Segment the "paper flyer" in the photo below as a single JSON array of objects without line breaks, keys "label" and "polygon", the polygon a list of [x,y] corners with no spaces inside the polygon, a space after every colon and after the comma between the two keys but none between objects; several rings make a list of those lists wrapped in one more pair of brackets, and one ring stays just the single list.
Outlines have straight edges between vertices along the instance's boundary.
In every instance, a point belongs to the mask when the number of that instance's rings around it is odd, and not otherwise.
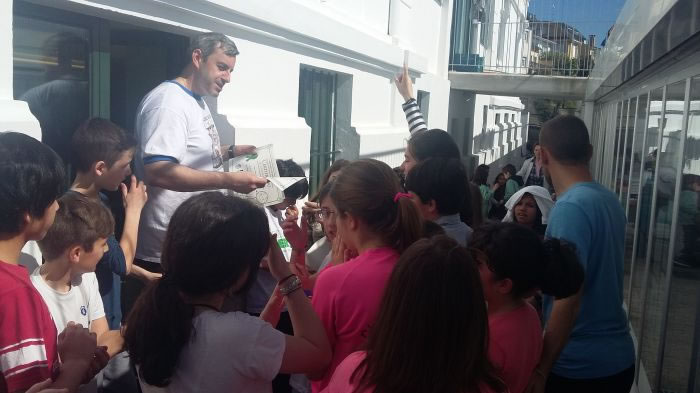
[{"label": "paper flyer", "polygon": [[235,195],[249,200],[259,205],[268,206],[280,203],[284,201],[284,190],[303,178],[304,177],[280,177],[273,151],[273,145],[269,144],[258,148],[252,153],[233,158],[229,163],[230,172],[246,171],[269,180],[266,186],[260,189],[255,190],[249,194],[243,194],[235,193]]}]

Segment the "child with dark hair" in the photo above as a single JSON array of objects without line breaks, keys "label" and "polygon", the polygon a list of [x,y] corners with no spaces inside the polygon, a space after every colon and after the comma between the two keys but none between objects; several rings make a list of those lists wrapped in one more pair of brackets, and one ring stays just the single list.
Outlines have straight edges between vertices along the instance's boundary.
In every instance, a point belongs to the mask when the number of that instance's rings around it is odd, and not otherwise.
[{"label": "child with dark hair", "polygon": [[[292,160],[278,160],[276,162],[280,177],[300,177],[304,178],[284,190],[285,199],[281,202],[263,209],[267,218],[270,233],[276,236],[277,242],[287,262],[291,262],[292,254],[292,244],[284,232],[283,225],[287,220],[296,222],[298,218],[298,212],[296,208],[297,201],[307,196],[308,192],[308,183],[303,169]],[[262,262],[256,278],[246,296],[246,312],[257,316],[261,314],[272,295],[278,282],[269,270],[267,257]],[[276,328],[286,334],[293,334],[292,321],[285,307],[281,313]],[[290,392],[289,381],[289,375],[279,375],[273,382],[273,389],[275,393]]]},{"label": "child with dark hair", "polygon": [[517,174],[515,166],[511,164],[506,164],[502,169],[502,173],[506,180],[505,190],[504,197],[504,201],[507,202],[523,185],[523,179]]},{"label": "child with dark hair", "polygon": [[365,159],[354,162],[344,168],[333,184],[330,195],[336,209],[335,220],[338,233],[347,249],[356,251],[358,256],[342,264],[327,269],[319,276],[314,289],[313,306],[323,323],[330,341],[333,353],[332,363],[321,373],[310,375],[311,380],[317,379],[312,385],[313,392],[319,392],[326,386],[336,367],[349,354],[359,349],[365,342],[369,327],[375,322],[381,296],[393,268],[401,253],[422,236],[422,220],[416,207],[410,199],[410,195],[402,192],[397,178],[389,166],[376,160]]},{"label": "child with dark hair", "polygon": [[411,198],[418,208],[424,219],[438,223],[444,230],[446,234],[454,239],[462,246],[466,245],[473,230],[460,220],[459,213],[468,191],[466,184],[463,180],[467,176],[462,163],[456,159],[431,158],[418,163],[408,174],[406,180],[406,190],[411,194]]},{"label": "child with dark hair", "polygon": [[538,186],[527,186],[515,193],[508,201],[505,206],[507,210],[507,215],[503,218],[503,222],[515,222],[535,231],[542,238],[544,238],[549,215],[554,205],[549,193],[545,188]]},{"label": "child with dark hair", "polygon": [[[108,359],[122,350],[123,340],[119,330],[110,330],[105,314],[94,270],[108,247],[107,239],[114,231],[114,221],[109,210],[98,201],[92,200],[78,193],[67,193],[58,200],[59,208],[53,224],[43,239],[38,242],[45,260],[44,264],[37,268],[31,275],[31,281],[46,303],[58,331],[64,330],[71,321],[80,324],[96,335],[98,344],[104,350],[98,353],[106,364]],[[97,391],[97,382],[94,377],[82,391]]]},{"label": "child with dark hair", "polygon": [[[72,143],[73,159],[77,175],[70,190],[107,205],[108,198],[102,191],[120,191],[124,208],[124,225],[120,240],[111,232],[107,238],[108,249],[98,263],[95,271],[107,321],[110,329],[119,329],[122,321],[121,298],[121,279],[128,275],[132,275],[146,281],[159,277],[161,274],[153,273],[133,263],[136,249],[141,212],[147,200],[146,186],[132,175],[130,167],[136,144],[120,127],[106,119],[92,118],[84,122],[73,135]],[[130,186],[128,190],[123,181],[130,176]]]},{"label": "child with dark hair", "polygon": [[[132,360],[137,366],[140,379],[147,384],[182,392],[229,392],[233,387],[240,392],[257,392],[270,391],[270,382],[278,373],[315,372],[326,367],[330,359],[330,351],[323,327],[303,292],[299,278],[292,275],[277,242],[276,235],[270,235],[265,214],[261,209],[242,199],[217,192],[206,192],[190,198],[178,207],[169,224],[163,248],[162,260],[164,271],[163,278],[150,285],[138,300],[128,319],[124,334],[126,345]],[[220,312],[226,296],[244,291],[255,281],[260,261],[267,254],[269,271],[277,284],[293,318],[294,336],[285,335],[260,319],[241,312]]]},{"label": "child with dark hair", "polygon": [[496,223],[485,225],[475,231],[469,246],[480,273],[485,299],[488,304],[489,326],[489,357],[498,369],[510,392],[519,393],[524,391],[538,363],[542,349],[542,326],[537,312],[525,299],[534,295],[537,290],[560,299],[575,295],[583,283],[584,272],[572,247],[556,239],[550,239],[542,243],[536,233],[520,225],[512,223]]},{"label": "child with dark hair", "polygon": [[495,183],[491,186],[488,185],[488,179],[490,168],[488,165],[482,164],[476,168],[472,182],[478,186],[481,196],[482,203],[480,213],[485,220],[493,204],[495,204],[494,193],[499,189],[500,185],[499,183]]},{"label": "child with dark hair", "polygon": [[391,274],[382,297],[376,320],[372,327],[364,350],[350,354],[337,368],[326,391],[330,393],[351,392],[365,393],[378,392],[403,392],[444,393],[449,392],[480,393],[505,392],[505,387],[488,357],[488,323],[487,312],[478,272],[467,250],[445,235],[417,241],[402,253]]},{"label": "child with dark hair", "polygon": [[[15,132],[1,132],[0,138],[0,222],[0,325],[0,392],[24,391],[52,376],[54,382],[41,385],[47,388],[64,388],[73,393],[87,375],[97,351],[95,338],[79,325],[71,322],[57,338],[57,330],[45,302],[31,283],[29,275],[25,268],[19,265],[21,251],[27,242],[42,240],[52,225],[59,206],[56,199],[64,190],[65,175],[62,162],[56,153],[47,146],[29,136]],[[60,351],[60,373],[58,368]]]},{"label": "child with dark hair", "polygon": [[492,204],[489,210],[488,214],[488,218],[499,221],[503,220],[503,219],[507,213],[507,209],[505,208],[505,204],[507,201],[503,198],[505,197],[506,179],[503,173],[498,173],[493,183],[493,188],[495,188],[492,198]]}]

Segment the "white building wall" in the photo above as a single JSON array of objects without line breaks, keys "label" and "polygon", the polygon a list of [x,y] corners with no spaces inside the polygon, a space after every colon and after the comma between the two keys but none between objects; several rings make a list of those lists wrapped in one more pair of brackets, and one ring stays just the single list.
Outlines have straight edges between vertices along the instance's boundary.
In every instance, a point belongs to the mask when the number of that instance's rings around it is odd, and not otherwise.
[{"label": "white building wall", "polygon": [[[408,131],[400,106],[402,100],[392,83],[407,56],[412,76],[417,77],[416,88],[430,93],[430,111],[428,119],[430,127],[446,128],[449,91],[447,68],[452,0],[172,0],[168,1],[142,0],[55,0],[49,3],[34,0],[30,2],[146,28],[189,36],[200,31],[220,31],[232,37],[241,51],[230,83],[216,100],[209,100],[224,144],[233,141],[234,129],[237,143],[261,145],[273,143],[278,158],[291,158],[308,168],[311,130],[303,118],[298,117],[299,74],[301,65],[308,65],[352,76],[352,103],[351,122],[360,140],[359,155],[381,159],[394,167],[401,163]],[[13,100],[13,80],[12,1],[1,1],[0,7],[0,80],[0,130],[17,130],[41,139],[40,125],[24,101]],[[40,253],[33,243],[25,250],[36,260],[41,260]]]},{"label": "white building wall", "polygon": [[[230,84],[213,103],[223,142],[232,141],[234,128],[237,143],[267,144],[274,143],[276,155],[308,165],[310,129],[298,114],[299,75],[300,65],[308,65],[352,76],[352,102],[351,123],[360,138],[360,155],[383,158],[391,165],[400,165],[408,132],[400,106],[402,101],[391,82],[407,56],[412,76],[417,77],[416,88],[430,93],[430,127],[446,127],[449,90],[447,67],[452,2],[448,0],[278,0],[257,1],[235,0],[172,0],[168,2],[136,0],[54,0],[51,6],[106,19],[189,36],[198,31],[220,31],[232,37],[241,51]],[[16,128],[39,137],[38,123],[23,102],[12,100],[12,2],[2,2],[4,39],[0,40],[0,52],[5,60],[0,65],[0,105],[8,115],[0,119],[1,129]]]},{"label": "white building wall", "polygon": [[[490,164],[523,145],[523,128],[528,126],[522,124],[524,106],[518,97],[499,96],[476,94],[471,102],[473,106],[472,134],[473,140],[471,152],[463,151],[464,156],[471,154],[477,157],[478,164]],[[488,0],[485,9],[490,10],[488,18],[489,27],[481,26],[481,32],[487,32],[489,37],[485,42],[486,46],[479,43],[479,53],[485,54],[484,66],[486,72],[527,73],[527,66],[522,67],[521,58],[529,53],[529,45],[524,52],[523,46],[529,43],[529,36],[524,28],[529,0]],[[459,117],[459,114],[451,114],[451,118]],[[484,107],[486,107],[486,117],[484,120]]]}]

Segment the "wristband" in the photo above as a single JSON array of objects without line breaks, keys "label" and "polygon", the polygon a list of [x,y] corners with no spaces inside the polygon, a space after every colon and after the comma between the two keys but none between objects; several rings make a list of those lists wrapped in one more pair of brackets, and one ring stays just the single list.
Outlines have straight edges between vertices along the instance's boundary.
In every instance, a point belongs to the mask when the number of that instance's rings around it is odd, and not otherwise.
[{"label": "wristband", "polygon": [[280,285],[284,282],[290,278],[295,276],[295,274],[289,274],[289,275],[285,277],[278,281],[278,285]]},{"label": "wristband", "polygon": [[302,286],[301,280],[300,280],[298,276],[294,275],[291,276],[293,276],[289,282],[283,286],[280,287],[280,292],[285,296],[287,296],[293,292],[301,288]]}]

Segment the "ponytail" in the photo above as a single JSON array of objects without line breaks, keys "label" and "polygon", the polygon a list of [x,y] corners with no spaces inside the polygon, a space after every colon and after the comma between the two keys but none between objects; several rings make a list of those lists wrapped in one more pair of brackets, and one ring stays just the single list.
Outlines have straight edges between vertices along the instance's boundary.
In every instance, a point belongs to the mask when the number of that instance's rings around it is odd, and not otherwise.
[{"label": "ponytail", "polygon": [[556,298],[565,298],[576,294],[580,289],[584,279],[584,271],[579,261],[573,245],[564,241],[554,238],[545,240],[544,244],[545,254],[545,265],[539,287],[544,294],[550,295]]},{"label": "ponytail", "polygon": [[398,177],[388,165],[380,161],[369,159],[362,159],[354,162],[343,168],[340,174],[333,183],[330,195],[340,215],[348,213],[362,220],[373,234],[379,237],[388,245],[400,253],[421,237],[422,233],[422,221],[419,210],[406,195],[402,195]]},{"label": "ponytail", "polygon": [[124,332],[125,346],[133,363],[139,366],[138,371],[139,377],[149,384],[158,387],[164,387],[168,385],[177,365],[180,353],[190,339],[193,330],[192,319],[194,315],[194,306],[184,303],[176,286],[169,277],[164,277],[151,283],[138,299],[127,320],[127,324]]},{"label": "ponytail", "polygon": [[423,225],[420,214],[415,205],[409,198],[405,197],[397,198],[396,205],[397,213],[387,235],[390,237],[391,243],[394,249],[401,253],[423,236]]}]

